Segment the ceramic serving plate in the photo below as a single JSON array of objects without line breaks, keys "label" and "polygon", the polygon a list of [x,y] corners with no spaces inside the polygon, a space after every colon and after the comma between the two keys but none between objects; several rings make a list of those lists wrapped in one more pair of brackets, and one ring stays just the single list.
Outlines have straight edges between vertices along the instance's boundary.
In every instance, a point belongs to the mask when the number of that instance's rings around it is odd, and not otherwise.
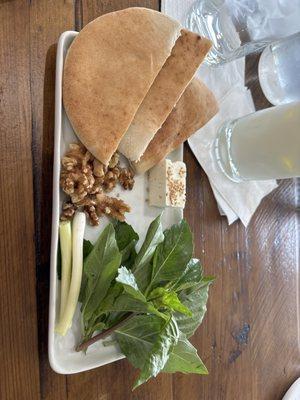
[{"label": "ceramic serving plate", "polygon": [[[56,68],[55,118],[55,137],[53,179],[52,239],[51,246],[50,296],[49,309],[49,326],[48,349],[50,366],[58,373],[65,374],[75,373],[98,367],[115,361],[124,357],[116,345],[104,346],[100,341],[89,347],[86,354],[74,351],[75,345],[79,343],[81,336],[81,323],[79,306],[73,319],[73,323],[65,337],[58,336],[54,331],[59,305],[60,282],[57,277],[57,260],[58,232],[60,212],[64,196],[59,186],[59,179],[61,158],[68,148],[69,143],[78,141],[63,108],[62,99],[62,79],[64,60],[68,49],[78,32],[68,31],[62,34],[58,42]],[[127,221],[139,233],[141,242],[150,223],[162,210],[158,208],[149,206],[147,202],[147,195],[148,175],[135,176],[135,184],[132,191],[126,191],[117,187],[110,195],[114,196],[118,194],[124,201],[131,206],[131,211],[127,217]],[[164,209],[163,222],[165,229],[178,221],[182,218],[182,209]],[[107,223],[108,219],[101,219],[99,228],[87,225],[85,232],[85,238],[95,242],[100,233]],[[174,161],[182,159],[182,146],[168,157]]]}]

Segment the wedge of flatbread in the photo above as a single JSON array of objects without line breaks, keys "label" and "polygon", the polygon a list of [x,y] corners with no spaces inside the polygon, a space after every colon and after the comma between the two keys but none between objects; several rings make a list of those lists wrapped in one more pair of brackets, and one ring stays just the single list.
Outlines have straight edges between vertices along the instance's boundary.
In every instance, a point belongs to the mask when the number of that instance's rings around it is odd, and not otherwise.
[{"label": "wedge of flatbread", "polygon": [[142,173],[148,170],[152,167],[157,164],[200,128],[206,124],[217,112],[218,108],[216,100],[211,91],[198,79],[194,78],[188,86],[175,107],[161,128],[156,134],[150,143],[140,161],[136,163],[132,163],[137,173]]},{"label": "wedge of flatbread", "polygon": [[187,30],[182,30],[182,34],[177,40],[171,54],[160,71],[139,108],[131,124],[122,139],[119,145],[119,151],[132,161],[138,161],[144,152],[157,131],[159,130],[193,77],[199,66],[205,57],[211,46],[211,42],[207,39]]},{"label": "wedge of flatbread", "polygon": [[181,28],[179,23],[161,13],[145,8],[130,8],[123,10],[103,15],[90,23],[77,35],[68,51],[65,62],[63,80],[63,100],[65,109],[72,125],[79,138],[91,153],[104,164],[108,163],[112,155],[116,150],[122,137],[127,130],[138,108],[156,77],[169,55],[180,33]]}]

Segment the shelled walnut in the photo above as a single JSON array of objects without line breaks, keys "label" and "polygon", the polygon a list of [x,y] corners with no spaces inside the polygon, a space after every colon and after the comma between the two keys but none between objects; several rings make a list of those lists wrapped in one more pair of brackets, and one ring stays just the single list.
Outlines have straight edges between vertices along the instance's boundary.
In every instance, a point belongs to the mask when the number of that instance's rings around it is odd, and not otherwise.
[{"label": "shelled walnut", "polygon": [[[131,190],[134,184],[133,173],[130,169],[120,167],[119,153],[115,153],[112,157],[107,167],[96,159],[85,148],[82,144],[71,143],[68,151],[62,159],[62,167],[60,179],[60,184],[62,189],[70,198],[64,203],[61,216],[61,219],[71,219],[78,207],[82,207],[87,214],[90,222],[93,226],[99,224],[99,218],[104,214],[108,214],[124,221],[124,213],[129,211],[129,207],[121,200],[108,197],[103,192],[107,193],[113,190],[118,183],[125,189]],[[97,200],[96,194],[105,196],[100,203],[109,203],[109,213],[107,208],[106,212]],[[112,199],[111,203],[108,199]]]},{"label": "shelled walnut", "polygon": [[63,204],[61,216],[61,220],[69,220],[74,217],[73,216],[77,208],[77,206],[70,202],[66,202]]},{"label": "shelled walnut", "polygon": [[88,206],[84,206],[84,210],[87,215],[89,220],[91,224],[92,225],[97,226],[99,223],[99,217],[97,213],[96,207],[93,205],[86,205]]},{"label": "shelled walnut", "polygon": [[105,175],[104,177],[103,184],[103,188],[105,192],[109,192],[113,190],[117,184],[119,175],[119,171],[117,167],[112,168],[114,169],[109,169]]},{"label": "shelled walnut", "polygon": [[120,221],[124,221],[125,219],[125,214],[126,212],[130,212],[130,208],[123,200],[115,198],[110,197],[104,194],[99,194],[95,197],[97,198],[97,203],[96,208],[98,216],[99,215],[105,214],[115,218]]},{"label": "shelled walnut", "polygon": [[126,168],[122,168],[119,175],[119,181],[122,187],[126,190],[132,190],[135,182],[134,179],[134,174],[132,170]]}]

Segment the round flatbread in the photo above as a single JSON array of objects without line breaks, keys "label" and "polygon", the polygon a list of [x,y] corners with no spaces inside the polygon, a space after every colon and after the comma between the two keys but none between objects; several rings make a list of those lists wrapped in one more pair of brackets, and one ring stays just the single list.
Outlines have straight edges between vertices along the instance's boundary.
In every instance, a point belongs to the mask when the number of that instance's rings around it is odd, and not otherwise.
[{"label": "round flatbread", "polygon": [[74,40],[66,56],[63,79],[63,100],[65,109],[72,125],[80,140],[95,157],[103,163],[107,164],[129,126],[138,108],[156,77],[169,55],[180,33],[180,24],[161,13],[146,8],[129,8],[101,16],[90,23],[82,30]]}]

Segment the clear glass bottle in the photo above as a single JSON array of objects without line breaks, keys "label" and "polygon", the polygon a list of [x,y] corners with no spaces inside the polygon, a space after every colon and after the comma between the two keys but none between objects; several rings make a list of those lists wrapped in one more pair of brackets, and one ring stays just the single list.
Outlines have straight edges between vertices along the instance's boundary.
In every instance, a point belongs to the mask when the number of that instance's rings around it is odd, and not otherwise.
[{"label": "clear glass bottle", "polygon": [[300,20],[299,16],[300,0],[199,0],[194,3],[187,16],[186,24],[189,29],[202,35],[210,39],[214,45],[205,60],[205,62],[211,65],[216,65],[225,63],[262,49],[275,40],[285,37],[294,33],[300,31]]},{"label": "clear glass bottle", "polygon": [[261,55],[259,63],[258,72],[260,84],[265,96],[272,104],[276,105],[296,101],[300,101],[300,32],[297,33],[272,44],[264,49]]}]

